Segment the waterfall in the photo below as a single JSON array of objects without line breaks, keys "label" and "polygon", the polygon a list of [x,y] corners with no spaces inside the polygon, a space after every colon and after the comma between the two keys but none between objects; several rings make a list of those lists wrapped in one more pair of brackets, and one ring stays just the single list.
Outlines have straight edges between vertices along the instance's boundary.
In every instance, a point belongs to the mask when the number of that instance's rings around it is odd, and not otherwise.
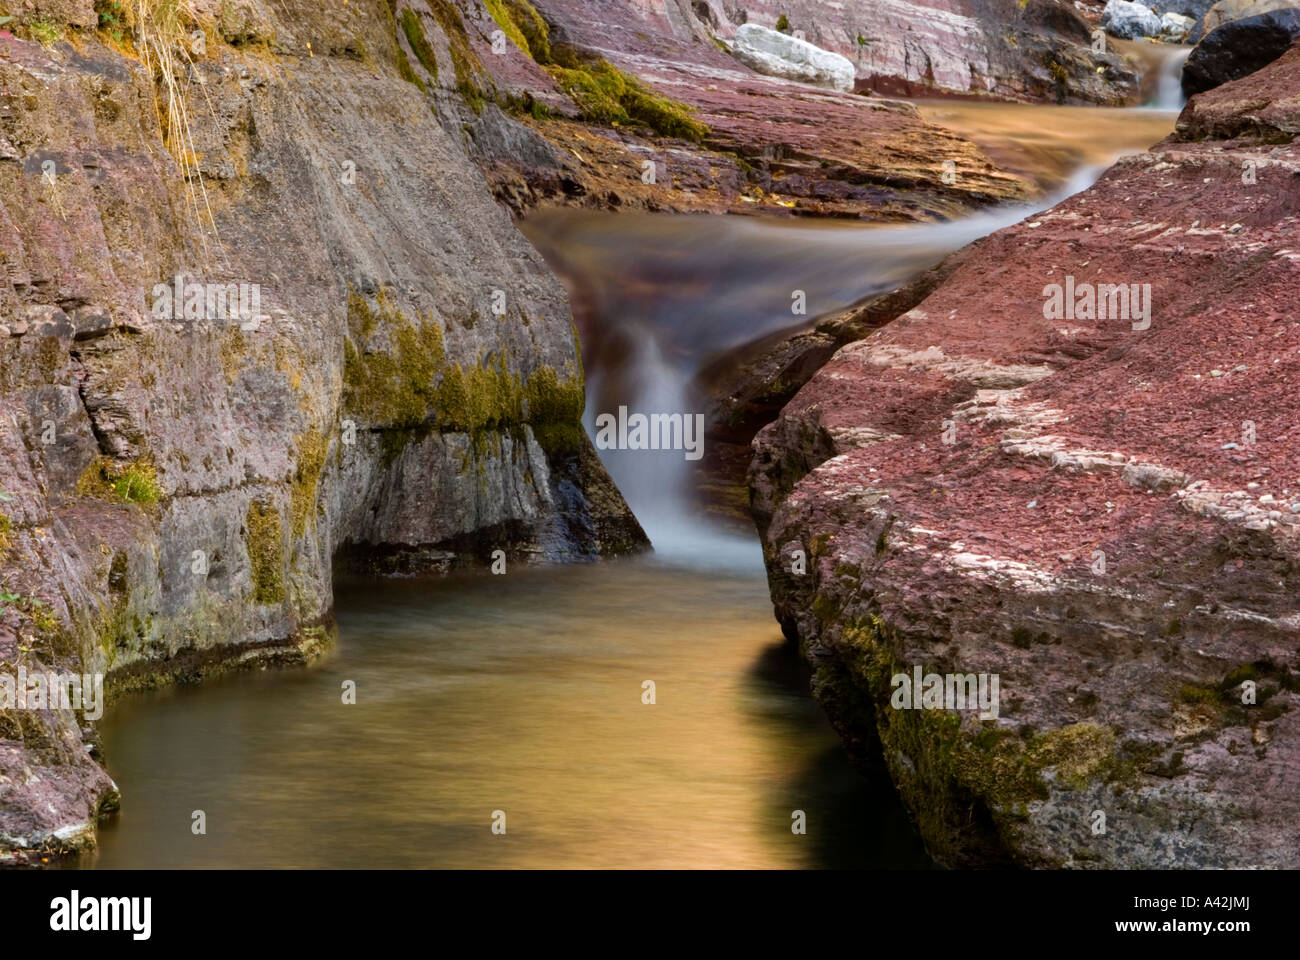
[{"label": "waterfall", "polygon": [[1146,105],[1151,109],[1172,111],[1181,110],[1186,101],[1182,88],[1181,81],[1183,69],[1192,48],[1185,46],[1177,46],[1164,51],[1161,59],[1154,98]]},{"label": "waterfall", "polygon": [[[1002,208],[949,223],[885,226],[750,218],[555,210],[537,212],[520,226],[569,287],[580,332],[589,391],[585,425],[595,440],[597,415],[618,413],[620,407],[644,414],[705,414],[704,399],[692,394],[696,373],[721,354],[784,330],[809,326],[814,318],[872,295],[897,288],[956,249],[1055,204],[1094,183],[1103,167],[1078,169],[1065,189],[1035,205]],[[681,449],[599,449],[599,455],[651,539],[658,556],[674,563],[697,563],[712,569],[756,566],[762,560],[753,538],[725,533],[696,508],[694,486],[704,462],[687,458]],[[807,301],[802,315],[792,309],[800,299]]]}]

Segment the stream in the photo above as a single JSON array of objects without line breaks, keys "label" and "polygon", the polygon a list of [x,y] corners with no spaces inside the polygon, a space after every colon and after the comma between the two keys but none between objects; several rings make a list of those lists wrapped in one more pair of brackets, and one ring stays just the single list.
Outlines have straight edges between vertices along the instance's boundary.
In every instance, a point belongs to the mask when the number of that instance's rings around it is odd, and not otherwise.
[{"label": "stream", "polygon": [[[757,540],[708,526],[685,503],[693,464],[678,451],[602,451],[602,456],[657,548],[653,557],[563,568],[512,568],[508,575],[337,585],[338,645],[310,669],[250,673],[125,698],[101,722],[107,767],[124,794],[123,810],[101,828],[99,849],[73,865],[109,868],[198,867],[930,867],[930,862],[889,784],[867,782],[850,766],[832,729],[807,693],[807,675],[773,619]],[[918,104],[927,116],[954,128],[1021,173],[1038,174],[1049,200],[1030,208],[995,210],[955,223],[887,227],[732,218],[553,211],[521,225],[570,288],[582,336],[588,380],[588,421],[621,405],[647,413],[696,411],[690,384],[707,359],[792,324],[792,292],[806,293],[807,319],[904,282],[951,251],[1089,184],[1118,154],[1145,148],[1171,131],[1176,113],[1155,108],[1102,109],[935,102]],[[357,703],[342,705],[339,690],[347,679],[356,682]],[[206,835],[189,831],[195,810],[206,813]],[[804,811],[807,833],[791,833],[793,812]],[[504,836],[490,830],[497,810],[507,819]],[[646,680],[654,681],[656,703],[641,702]]]}]

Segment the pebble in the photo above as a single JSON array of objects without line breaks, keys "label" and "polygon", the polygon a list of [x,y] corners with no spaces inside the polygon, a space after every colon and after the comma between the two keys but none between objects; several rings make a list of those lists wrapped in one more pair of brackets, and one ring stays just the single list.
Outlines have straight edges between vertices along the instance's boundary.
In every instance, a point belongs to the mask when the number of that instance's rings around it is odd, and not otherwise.
[{"label": "pebble", "polygon": [[6,326],[0,325],[0,340],[7,338],[11,335],[8,327]]},{"label": "pebble", "polygon": [[1224,375],[1224,371],[1218,369],[1214,369],[1210,371],[1210,376],[1213,378],[1219,378]]}]

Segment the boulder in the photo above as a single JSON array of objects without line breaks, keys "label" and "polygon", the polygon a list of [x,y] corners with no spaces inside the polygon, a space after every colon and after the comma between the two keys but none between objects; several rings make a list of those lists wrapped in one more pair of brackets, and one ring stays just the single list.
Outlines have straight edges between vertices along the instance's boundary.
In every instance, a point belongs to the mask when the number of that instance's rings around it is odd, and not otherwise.
[{"label": "boulder", "polygon": [[1101,25],[1110,35],[1125,39],[1133,39],[1158,36],[1162,30],[1161,18],[1147,6],[1127,0],[1109,0],[1102,14]]},{"label": "boulder", "polygon": [[1226,23],[1255,16],[1272,11],[1294,7],[1300,4],[1300,0],[1218,0],[1200,18],[1199,28],[1191,38],[1196,42],[1216,29]]},{"label": "boulder", "polygon": [[754,23],[745,23],[737,29],[731,50],[738,60],[760,73],[846,92],[853,90],[856,69],[850,60],[806,41]]},{"label": "boulder", "polygon": [[1175,13],[1166,13],[1161,16],[1161,38],[1177,42],[1182,42],[1196,25],[1196,21],[1192,18]]},{"label": "boulder", "polygon": [[1158,14],[1174,13],[1191,18],[1198,24],[1213,5],[1216,0],[1154,0],[1148,5]]},{"label": "boulder", "polygon": [[1185,95],[1190,96],[1253,73],[1276,60],[1289,49],[1300,33],[1300,8],[1287,8],[1227,22],[1213,30],[1198,43],[1189,56],[1182,75],[1182,85]]},{"label": "boulder", "polygon": [[[863,770],[887,769],[936,859],[945,865],[1104,868],[1300,868],[1300,626],[1300,490],[1294,426],[1300,419],[1300,362],[1293,319],[1296,143],[1188,140],[1123,159],[1089,190],[971,246],[933,292],[872,335],[843,347],[756,438],[750,481],[777,616],[813,669],[812,689]],[[893,678],[924,673],[999,676],[1001,702],[995,717],[961,706],[900,709]],[[1300,84],[1300,56],[1288,55],[1260,73],[1203,96],[1238,114],[1288,116]],[[1104,283],[1149,285],[1148,311],[1050,309],[1054,289]],[[1243,186],[1243,165],[1256,166],[1257,181]]]}]

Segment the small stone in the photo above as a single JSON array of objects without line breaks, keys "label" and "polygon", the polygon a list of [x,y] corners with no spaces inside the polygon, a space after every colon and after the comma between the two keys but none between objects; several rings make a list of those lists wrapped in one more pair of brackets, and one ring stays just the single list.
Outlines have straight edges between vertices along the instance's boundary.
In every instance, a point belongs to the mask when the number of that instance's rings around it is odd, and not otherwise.
[{"label": "small stone", "polygon": [[0,324],[0,340],[7,338],[11,335],[11,333],[8,327]]},{"label": "small stone", "polygon": [[1224,375],[1224,371],[1218,369],[1214,369],[1210,371],[1210,376],[1213,378],[1219,378]]},{"label": "small stone", "polygon": [[1238,444],[1234,442],[1230,442],[1221,446],[1220,450],[1233,450],[1238,448]]}]

